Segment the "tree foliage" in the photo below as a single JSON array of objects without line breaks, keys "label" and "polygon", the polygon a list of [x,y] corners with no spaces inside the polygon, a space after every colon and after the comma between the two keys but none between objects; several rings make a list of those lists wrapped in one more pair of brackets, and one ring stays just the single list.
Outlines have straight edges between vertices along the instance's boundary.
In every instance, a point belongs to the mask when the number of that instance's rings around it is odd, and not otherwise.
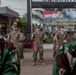
[{"label": "tree foliage", "polygon": [[27,26],[27,22],[25,17],[23,17],[17,20],[17,24],[21,31],[22,32],[25,34]]},{"label": "tree foliage", "polygon": [[8,30],[11,30],[11,26],[15,23],[17,23],[17,26],[20,28],[21,32],[25,34],[27,26],[27,22],[26,17],[21,17],[23,18],[11,18],[9,19],[9,23],[10,27],[9,25],[10,29]]}]

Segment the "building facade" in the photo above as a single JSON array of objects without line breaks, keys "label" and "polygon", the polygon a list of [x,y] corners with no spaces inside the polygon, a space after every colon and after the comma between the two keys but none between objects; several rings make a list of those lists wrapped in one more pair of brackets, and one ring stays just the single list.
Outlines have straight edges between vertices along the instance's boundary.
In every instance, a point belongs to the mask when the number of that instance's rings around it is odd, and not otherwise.
[{"label": "building facade", "polygon": [[8,33],[9,25],[9,18],[18,18],[19,16],[20,15],[16,12],[12,10],[7,7],[0,7],[0,34],[4,36],[5,35]]}]

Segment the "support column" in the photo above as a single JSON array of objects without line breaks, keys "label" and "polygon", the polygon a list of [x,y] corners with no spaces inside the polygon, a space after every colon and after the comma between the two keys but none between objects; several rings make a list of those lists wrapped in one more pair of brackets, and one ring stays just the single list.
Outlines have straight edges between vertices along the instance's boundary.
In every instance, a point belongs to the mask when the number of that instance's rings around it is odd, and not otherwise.
[{"label": "support column", "polygon": [[31,35],[31,21],[32,11],[31,13],[32,9],[32,3],[31,5],[32,1],[33,0],[27,0],[27,29],[26,33],[30,33]]},{"label": "support column", "polygon": [[32,30],[31,25],[31,21],[32,11],[31,13],[32,9],[32,0],[27,0],[27,25],[26,34],[26,38],[27,40],[25,46],[26,48],[30,48],[31,46],[30,47],[30,43],[31,39],[30,41]]}]

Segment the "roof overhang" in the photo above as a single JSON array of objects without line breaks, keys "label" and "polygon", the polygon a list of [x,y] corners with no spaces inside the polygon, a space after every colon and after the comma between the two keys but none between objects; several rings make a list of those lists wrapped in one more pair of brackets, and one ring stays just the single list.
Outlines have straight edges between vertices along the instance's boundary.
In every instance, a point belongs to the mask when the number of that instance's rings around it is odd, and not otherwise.
[{"label": "roof overhang", "polygon": [[10,17],[14,17],[18,18],[19,16],[20,15],[16,12],[7,7],[0,7],[0,14],[6,16]]}]

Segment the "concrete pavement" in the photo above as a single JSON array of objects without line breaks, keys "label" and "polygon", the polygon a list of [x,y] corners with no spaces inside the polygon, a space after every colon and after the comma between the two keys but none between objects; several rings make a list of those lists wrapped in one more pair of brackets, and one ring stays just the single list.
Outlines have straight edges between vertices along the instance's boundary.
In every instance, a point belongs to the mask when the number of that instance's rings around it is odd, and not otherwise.
[{"label": "concrete pavement", "polygon": [[[25,57],[25,62],[23,63],[21,63],[21,74],[19,75],[52,75],[52,69],[53,65],[52,56],[52,50],[50,49],[45,49],[44,52],[44,58],[46,65],[47,66],[42,66],[42,65],[39,61],[38,59],[37,64],[36,66],[31,66],[32,62],[32,53],[33,49],[25,49],[24,55]],[[47,45],[45,48],[48,47]],[[38,58],[39,58],[39,57],[38,56]]]}]

